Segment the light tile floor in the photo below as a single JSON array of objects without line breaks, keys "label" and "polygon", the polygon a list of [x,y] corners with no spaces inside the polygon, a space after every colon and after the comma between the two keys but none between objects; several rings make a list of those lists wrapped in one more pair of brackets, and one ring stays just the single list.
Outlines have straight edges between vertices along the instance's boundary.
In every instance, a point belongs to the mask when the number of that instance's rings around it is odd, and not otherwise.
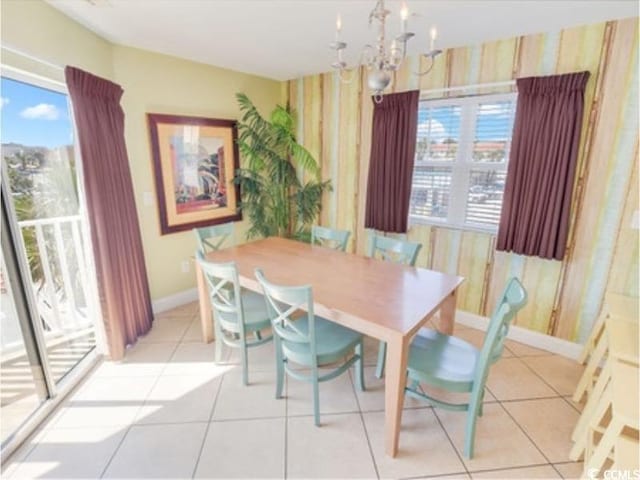
[{"label": "light tile floor", "polygon": [[[313,424],[310,386],[288,379],[285,399],[274,399],[275,377],[272,343],[250,350],[250,386],[242,386],[238,355],[227,350],[223,366],[214,364],[214,345],[201,343],[197,304],[193,303],[158,316],[150,333],[128,352],[125,361],[101,363],[49,419],[3,466],[2,478],[355,478],[579,478],[582,464],[569,462],[570,434],[580,409],[569,398],[583,368],[574,362],[509,340],[504,357],[491,370],[483,417],[478,422],[475,457],[469,461],[462,456],[465,414],[434,409],[414,399],[406,399],[398,456],[394,460],[384,455],[384,383],[373,376],[378,342],[370,340],[365,343],[366,392],[356,391],[352,373],[321,385],[322,427]],[[460,326],[455,333],[478,345],[484,333]]]}]

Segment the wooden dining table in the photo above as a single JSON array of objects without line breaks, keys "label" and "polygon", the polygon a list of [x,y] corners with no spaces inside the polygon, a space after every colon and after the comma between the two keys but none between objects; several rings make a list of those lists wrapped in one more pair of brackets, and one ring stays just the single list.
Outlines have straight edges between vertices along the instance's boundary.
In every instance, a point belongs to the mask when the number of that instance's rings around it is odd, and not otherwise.
[{"label": "wooden dining table", "polygon": [[[406,372],[410,342],[419,329],[439,311],[437,326],[439,331],[449,334],[453,332],[457,290],[464,278],[421,268],[411,267],[281,238],[272,237],[208,253],[207,259],[217,262],[236,262],[240,283],[245,288],[260,292],[261,288],[254,274],[256,268],[261,268],[269,281],[281,285],[312,285],[315,314],[387,343],[385,382],[385,452],[393,458],[397,454],[406,380]],[[206,283],[201,269],[196,267],[197,275],[203,338],[205,342],[213,341],[213,329],[210,303]]]}]

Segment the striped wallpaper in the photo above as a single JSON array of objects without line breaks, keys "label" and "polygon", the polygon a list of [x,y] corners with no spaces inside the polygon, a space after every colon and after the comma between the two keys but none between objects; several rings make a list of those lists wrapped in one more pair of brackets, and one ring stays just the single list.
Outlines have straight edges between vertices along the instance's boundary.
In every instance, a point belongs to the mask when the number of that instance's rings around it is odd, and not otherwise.
[{"label": "striped wallpaper", "polygon": [[[530,302],[517,316],[516,325],[570,340],[583,342],[599,312],[605,291],[638,296],[638,230],[631,226],[638,207],[638,18],[633,18],[493,42],[471,47],[448,49],[440,56],[430,74],[420,78],[412,73],[427,67],[416,57],[407,59],[394,78],[393,91],[438,89],[453,86],[499,82],[519,77],[557,74],[583,70],[591,72],[586,94],[585,114],[572,212],[572,229],[568,254],[562,262],[495,251],[495,235],[414,224],[408,233],[409,239],[424,244],[417,265],[464,276],[466,281],[460,290],[458,308],[488,316],[508,276],[518,275],[530,294]],[[342,79],[334,72],[288,81],[284,97],[298,112],[298,133],[300,141],[320,160],[323,178],[333,179],[333,191],[325,194],[319,224],[352,231],[350,250],[364,255],[367,234],[363,226],[371,133],[372,105],[366,86],[366,72],[361,68]],[[505,91],[485,88],[472,93]]]}]

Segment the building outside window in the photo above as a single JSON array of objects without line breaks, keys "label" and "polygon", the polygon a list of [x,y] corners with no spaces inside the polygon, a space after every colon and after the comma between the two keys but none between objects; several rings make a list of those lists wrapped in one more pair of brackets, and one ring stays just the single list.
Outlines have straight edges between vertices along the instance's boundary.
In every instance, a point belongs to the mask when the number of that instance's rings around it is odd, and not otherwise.
[{"label": "building outside window", "polygon": [[468,230],[497,231],[503,198],[516,102],[516,93],[507,93],[429,100],[421,100],[419,106],[418,130],[409,217],[409,224],[432,224]]}]

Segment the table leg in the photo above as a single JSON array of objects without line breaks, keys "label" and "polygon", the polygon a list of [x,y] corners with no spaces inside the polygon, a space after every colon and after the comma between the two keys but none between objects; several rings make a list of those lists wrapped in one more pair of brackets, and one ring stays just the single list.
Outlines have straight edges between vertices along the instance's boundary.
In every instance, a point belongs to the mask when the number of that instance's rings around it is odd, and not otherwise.
[{"label": "table leg", "polygon": [[402,414],[405,394],[406,378],[406,373],[409,349],[409,338],[400,337],[387,342],[387,355],[385,377],[385,448],[386,454],[392,457],[396,456],[398,448]]},{"label": "table leg", "polygon": [[199,302],[202,333],[203,341],[206,343],[210,343],[214,337],[213,333],[212,312],[205,278],[201,268],[197,261],[195,265]]},{"label": "table leg", "polygon": [[457,289],[450,293],[441,305],[439,316],[438,332],[452,336],[454,328],[456,305]]}]

